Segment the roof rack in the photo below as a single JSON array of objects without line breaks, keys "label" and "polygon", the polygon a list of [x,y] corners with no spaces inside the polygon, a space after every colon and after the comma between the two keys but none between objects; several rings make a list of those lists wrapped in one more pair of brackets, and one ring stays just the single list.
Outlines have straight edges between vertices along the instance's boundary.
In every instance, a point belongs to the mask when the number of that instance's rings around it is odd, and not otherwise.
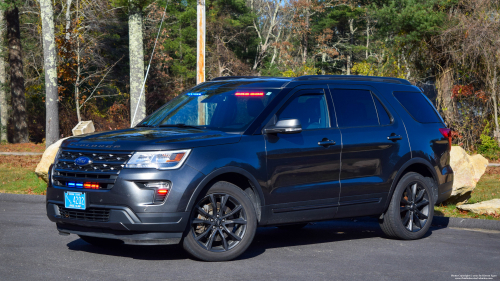
[{"label": "roof rack", "polygon": [[288,77],[282,77],[264,76],[224,76],[222,77],[217,77],[210,80],[211,81],[220,81],[225,80],[242,79],[291,79]]},{"label": "roof rack", "polygon": [[380,82],[400,84],[407,85],[412,85],[410,82],[404,79],[388,77],[363,76],[353,75],[307,75],[305,76],[301,76],[294,79],[295,81],[314,80],[338,80],[361,81],[365,81]]}]

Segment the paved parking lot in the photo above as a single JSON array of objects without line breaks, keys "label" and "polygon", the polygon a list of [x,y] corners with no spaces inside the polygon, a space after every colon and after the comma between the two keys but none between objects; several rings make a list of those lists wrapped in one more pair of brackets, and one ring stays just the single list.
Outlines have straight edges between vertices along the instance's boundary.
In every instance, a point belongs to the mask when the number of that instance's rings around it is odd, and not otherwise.
[{"label": "paved parking lot", "polygon": [[206,263],[190,259],[179,246],[123,246],[113,249],[102,249],[89,245],[74,235],[68,236],[59,236],[54,224],[47,219],[43,203],[12,202],[0,201],[0,280],[289,280],[456,280],[452,275],[498,275],[493,280],[500,280],[500,232],[496,231],[455,229],[451,228],[433,228],[424,239],[413,241],[399,241],[385,238],[376,223],[371,221],[344,221],[315,223],[299,231],[285,231],[274,228],[259,228],[254,242],[246,253],[237,260],[223,263]]}]

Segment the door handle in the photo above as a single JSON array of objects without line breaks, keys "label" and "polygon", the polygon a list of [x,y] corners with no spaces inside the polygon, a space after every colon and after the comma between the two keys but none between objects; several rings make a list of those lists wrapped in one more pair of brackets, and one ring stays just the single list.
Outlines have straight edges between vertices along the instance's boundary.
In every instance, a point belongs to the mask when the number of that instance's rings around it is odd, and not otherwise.
[{"label": "door handle", "polygon": [[335,141],[326,139],[325,137],[323,140],[318,142],[319,147],[320,146],[327,147],[331,145],[335,145],[336,143]]},{"label": "door handle", "polygon": [[387,137],[388,140],[395,141],[402,140],[402,136],[398,135],[394,135],[396,134],[392,135],[391,135]]}]

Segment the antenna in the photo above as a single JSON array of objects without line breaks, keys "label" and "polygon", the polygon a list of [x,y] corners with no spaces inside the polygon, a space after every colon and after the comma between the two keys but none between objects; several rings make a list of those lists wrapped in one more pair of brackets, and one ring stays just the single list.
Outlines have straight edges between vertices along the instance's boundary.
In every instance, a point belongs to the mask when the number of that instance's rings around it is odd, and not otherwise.
[{"label": "antenna", "polygon": [[165,6],[164,12],[162,17],[159,29],[157,34],[152,52],[148,66],[144,80],[141,90],[141,91],[134,114],[131,124],[131,128],[132,126],[133,128],[136,115],[142,96],[144,92],[145,84],[147,79],[151,64],[154,54],[157,43],[158,38],[161,30],[162,24],[163,23],[166,12],[167,7],[168,5],[168,1],[167,4]]}]

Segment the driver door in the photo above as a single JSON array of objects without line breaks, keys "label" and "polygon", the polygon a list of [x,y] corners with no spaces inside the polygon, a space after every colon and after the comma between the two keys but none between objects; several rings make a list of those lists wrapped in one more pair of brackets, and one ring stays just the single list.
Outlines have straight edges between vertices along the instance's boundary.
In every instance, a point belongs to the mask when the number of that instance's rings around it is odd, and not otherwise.
[{"label": "driver door", "polygon": [[299,219],[306,221],[308,220],[333,218],[337,210],[340,190],[339,178],[340,170],[341,136],[336,124],[335,113],[328,90],[323,88],[300,90],[293,94],[277,113],[276,120],[291,119],[299,119],[303,130],[299,133],[289,134],[265,134],[269,194],[266,201],[270,206],[273,220],[283,223],[289,219],[295,222]]}]

